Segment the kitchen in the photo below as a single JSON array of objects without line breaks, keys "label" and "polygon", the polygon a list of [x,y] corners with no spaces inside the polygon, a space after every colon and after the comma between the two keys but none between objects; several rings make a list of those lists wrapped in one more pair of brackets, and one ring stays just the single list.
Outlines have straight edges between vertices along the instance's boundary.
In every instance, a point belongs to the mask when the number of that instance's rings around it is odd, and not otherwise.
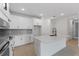
[{"label": "kitchen", "polygon": [[[1,3],[0,6],[0,13],[1,17],[0,15],[1,20],[0,23],[1,21],[0,26],[1,26],[0,28],[3,29],[5,28],[6,32],[8,32],[7,34],[7,38],[0,39],[1,41],[5,41],[7,40],[9,42],[3,44],[8,44],[6,45],[4,45],[2,49],[0,46],[2,52],[1,52],[0,56],[1,55],[5,56],[5,54],[8,55],[5,52],[3,55],[2,51],[3,53],[5,49],[8,45],[9,49],[8,52],[7,51],[9,57],[10,56],[48,56],[63,55],[62,51],[61,53],[60,51],[66,48],[67,52],[63,54],[67,55],[69,54],[70,56],[73,55],[79,55],[78,49],[78,36],[74,36],[79,34],[77,32],[79,32],[77,29],[79,28],[77,24],[76,26],[76,23],[74,23],[74,27],[70,25],[73,24],[73,20],[78,20],[79,17],[77,16],[79,15],[78,12],[79,8],[76,6],[79,5],[79,4],[73,4],[75,3],[69,4],[59,3],[61,4],[55,3],[56,4],[52,3]],[[74,49],[69,48],[71,47],[75,47],[73,46],[77,47]],[[69,53],[71,54],[68,53],[70,50],[67,50],[69,49],[73,50]],[[74,30],[71,29],[73,28]],[[2,30],[1,32],[3,33]],[[2,40],[5,39],[6,39],[6,40]],[[76,52],[78,53],[73,53]],[[78,22],[79,22],[79,21],[76,21]],[[76,33],[75,32],[76,29]],[[2,21],[3,20],[5,21]]]}]

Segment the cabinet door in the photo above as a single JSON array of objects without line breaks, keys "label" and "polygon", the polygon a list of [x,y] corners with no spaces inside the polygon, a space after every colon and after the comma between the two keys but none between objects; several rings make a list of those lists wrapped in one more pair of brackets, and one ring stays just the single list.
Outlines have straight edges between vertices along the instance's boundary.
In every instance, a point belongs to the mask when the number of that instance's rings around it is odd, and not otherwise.
[{"label": "cabinet door", "polygon": [[3,24],[3,19],[0,18],[0,26],[4,25]]},{"label": "cabinet door", "polygon": [[6,14],[5,11],[2,10],[2,11],[0,9],[0,18],[1,18],[7,22],[8,22],[8,18],[1,12],[3,12]]},{"label": "cabinet door", "polygon": [[14,42],[15,42],[14,47],[19,46],[21,43],[20,44],[21,40],[20,36],[15,36],[15,38],[13,38]]},{"label": "cabinet door", "polygon": [[29,36],[25,35],[22,35],[21,39],[22,41],[21,42],[22,44],[26,44],[30,42],[29,40]]},{"label": "cabinet door", "polygon": [[15,47],[18,46],[26,44],[32,42],[34,40],[32,40],[30,35],[20,35],[22,36],[17,36],[14,38],[15,44],[14,45]]},{"label": "cabinet door", "polygon": [[33,29],[33,34],[36,36],[41,35],[41,26],[37,25],[35,25]]}]

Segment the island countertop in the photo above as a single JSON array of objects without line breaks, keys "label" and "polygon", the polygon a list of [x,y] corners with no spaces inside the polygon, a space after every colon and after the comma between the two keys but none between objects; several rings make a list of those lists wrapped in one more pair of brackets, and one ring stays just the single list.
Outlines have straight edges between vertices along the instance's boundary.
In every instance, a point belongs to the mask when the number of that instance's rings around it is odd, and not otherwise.
[{"label": "island countertop", "polygon": [[42,42],[47,43],[51,43],[54,42],[52,43],[56,42],[55,43],[59,41],[67,40],[67,38],[65,37],[53,36],[45,35],[41,35],[43,36],[35,36],[34,38]]}]

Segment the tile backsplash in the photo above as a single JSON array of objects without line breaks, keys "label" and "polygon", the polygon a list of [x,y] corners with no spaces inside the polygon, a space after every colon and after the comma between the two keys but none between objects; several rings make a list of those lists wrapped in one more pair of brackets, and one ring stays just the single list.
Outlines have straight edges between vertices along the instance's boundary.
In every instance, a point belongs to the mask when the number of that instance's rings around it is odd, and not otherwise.
[{"label": "tile backsplash", "polygon": [[28,34],[32,34],[32,29],[9,29],[9,35],[21,35]]}]

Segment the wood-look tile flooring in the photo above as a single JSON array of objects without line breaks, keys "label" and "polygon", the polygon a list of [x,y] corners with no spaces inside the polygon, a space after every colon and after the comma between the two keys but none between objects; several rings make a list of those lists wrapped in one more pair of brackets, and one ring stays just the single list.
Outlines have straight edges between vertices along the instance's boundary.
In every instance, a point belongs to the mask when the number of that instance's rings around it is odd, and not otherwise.
[{"label": "wood-look tile flooring", "polygon": [[66,43],[67,47],[74,47],[72,48],[78,47],[78,39],[69,39],[69,41],[68,39]]},{"label": "wood-look tile flooring", "polygon": [[[13,49],[14,52],[14,56],[35,56],[35,51],[33,43],[29,43],[31,44],[27,44],[14,48],[14,51]],[[63,55],[67,55],[65,54],[72,56],[72,54],[76,53],[75,54],[75,55],[79,55],[78,40],[76,39],[71,39],[67,40],[66,44],[68,45],[66,46],[70,48],[65,48],[63,51],[62,49],[60,53],[59,51],[56,55],[61,55],[61,57],[63,52]],[[61,52],[62,52],[62,53],[61,54]]]},{"label": "wood-look tile flooring", "polygon": [[66,44],[66,48],[65,48],[53,55],[54,56],[79,56],[79,50],[78,43],[78,39],[70,39],[68,40],[67,40]]},{"label": "wood-look tile flooring", "polygon": [[26,44],[18,47],[15,47],[13,51],[15,52],[13,52],[14,56],[35,56],[35,52],[34,49],[35,51],[33,44],[34,43],[28,43],[30,44]]}]

